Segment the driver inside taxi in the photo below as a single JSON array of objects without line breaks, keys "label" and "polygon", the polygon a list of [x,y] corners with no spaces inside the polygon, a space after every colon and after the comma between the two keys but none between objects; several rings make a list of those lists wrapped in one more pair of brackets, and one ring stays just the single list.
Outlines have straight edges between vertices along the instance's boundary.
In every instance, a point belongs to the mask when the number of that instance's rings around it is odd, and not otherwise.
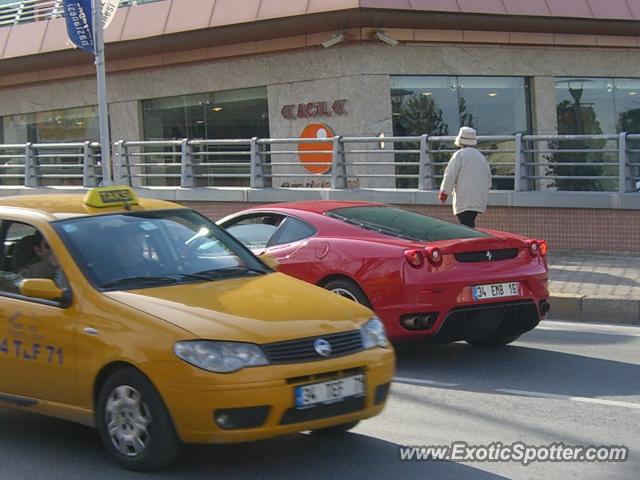
[{"label": "driver inside taxi", "polygon": [[35,239],[33,247],[33,252],[39,258],[36,262],[21,269],[18,273],[22,278],[46,278],[54,280],[60,287],[60,269],[59,264],[48,243],[40,231],[36,231],[35,235]]}]

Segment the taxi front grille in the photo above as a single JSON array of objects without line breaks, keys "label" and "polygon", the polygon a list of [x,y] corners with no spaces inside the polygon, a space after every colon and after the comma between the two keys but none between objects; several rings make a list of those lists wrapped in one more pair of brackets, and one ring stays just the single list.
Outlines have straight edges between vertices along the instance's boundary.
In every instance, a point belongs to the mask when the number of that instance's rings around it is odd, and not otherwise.
[{"label": "taxi front grille", "polygon": [[[346,355],[361,351],[363,347],[361,335],[359,330],[347,332],[311,337],[262,345],[263,350],[272,364],[281,364],[314,361]],[[332,352],[326,356],[321,355],[316,351],[315,344],[319,340],[324,340],[329,343]]]},{"label": "taxi front grille", "polygon": [[286,411],[281,419],[280,424],[285,425],[333,417],[357,412],[362,410],[366,407],[365,397],[356,397],[341,402],[304,409],[298,409],[292,408]]}]

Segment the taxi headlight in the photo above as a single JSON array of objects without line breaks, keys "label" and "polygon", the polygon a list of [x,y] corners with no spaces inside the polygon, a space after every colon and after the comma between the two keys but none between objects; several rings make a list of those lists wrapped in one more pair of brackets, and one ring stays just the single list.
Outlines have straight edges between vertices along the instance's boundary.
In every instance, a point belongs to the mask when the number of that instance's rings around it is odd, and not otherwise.
[{"label": "taxi headlight", "polygon": [[377,346],[382,347],[388,346],[388,341],[383,323],[381,321],[378,317],[374,317],[361,327],[361,334],[364,348],[369,349]]},{"label": "taxi headlight", "polygon": [[177,342],[174,346],[174,353],[180,358],[190,364],[205,370],[218,373],[227,373],[236,371],[246,367],[266,365],[269,363],[265,355],[260,347],[254,344],[234,342],[210,341],[183,341]]}]

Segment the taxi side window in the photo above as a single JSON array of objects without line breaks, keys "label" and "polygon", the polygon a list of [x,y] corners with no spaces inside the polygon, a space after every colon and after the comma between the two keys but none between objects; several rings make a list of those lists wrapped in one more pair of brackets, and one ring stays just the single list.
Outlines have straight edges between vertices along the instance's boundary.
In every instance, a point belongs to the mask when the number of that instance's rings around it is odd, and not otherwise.
[{"label": "taxi side window", "polygon": [[25,278],[50,278],[61,288],[67,288],[67,282],[60,268],[56,258],[43,234],[34,227],[30,225],[18,222],[2,222],[2,263],[0,271],[0,292],[19,293],[19,285],[21,280]]}]

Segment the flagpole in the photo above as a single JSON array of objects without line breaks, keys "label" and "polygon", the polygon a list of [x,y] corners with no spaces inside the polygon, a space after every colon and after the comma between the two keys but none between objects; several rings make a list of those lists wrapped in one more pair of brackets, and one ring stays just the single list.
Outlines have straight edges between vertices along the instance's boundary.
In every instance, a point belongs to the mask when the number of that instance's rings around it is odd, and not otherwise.
[{"label": "flagpole", "polygon": [[102,176],[102,185],[112,185],[113,183],[111,168],[111,145],[108,120],[108,112],[106,88],[106,76],[104,56],[104,48],[103,25],[102,4],[101,0],[93,0],[92,11],[93,9],[93,23],[95,54],[95,60],[97,81],[98,101],[99,126],[100,132]]}]

